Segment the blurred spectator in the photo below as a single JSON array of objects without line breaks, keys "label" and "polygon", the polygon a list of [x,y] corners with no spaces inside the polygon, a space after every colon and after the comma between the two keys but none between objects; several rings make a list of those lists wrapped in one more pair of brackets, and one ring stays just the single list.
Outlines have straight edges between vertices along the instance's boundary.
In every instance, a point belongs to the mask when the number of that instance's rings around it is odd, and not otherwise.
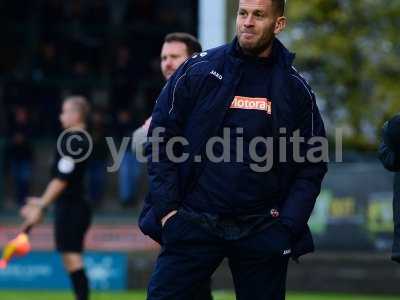
[{"label": "blurred spectator", "polygon": [[[6,136],[6,132],[7,116],[7,112],[4,104],[4,100],[3,97],[0,97],[0,144]],[[3,158],[4,157],[0,157],[0,162]],[[1,169],[0,172],[2,171]],[[1,144],[0,146],[1,147]],[[0,150],[1,152],[1,149]]]},{"label": "blurred spectator", "polygon": [[46,40],[55,40],[59,38],[59,33],[62,29],[62,25],[66,22],[66,14],[63,0],[48,0],[43,2],[41,8],[40,20],[41,26],[41,32],[42,37]]},{"label": "blurred spectator", "polygon": [[75,25],[79,26],[83,16],[84,11],[83,10],[83,5],[81,0],[73,0],[66,3],[68,4],[67,9],[67,20]]},{"label": "blurred spectator", "polygon": [[156,1],[152,0],[136,0],[132,1],[128,1],[128,6],[127,4],[124,20],[124,24],[132,24],[136,22],[142,22],[147,23],[153,21],[156,16]]},{"label": "blurred spectator", "polygon": [[[150,60],[154,57],[158,57],[159,53],[158,52],[161,46],[160,42],[165,34],[166,29],[160,24],[159,15],[159,11],[157,5],[157,0],[137,0],[133,1],[128,1],[124,18],[124,28],[129,38],[132,58],[141,58],[137,60],[147,71],[147,66]],[[134,40],[130,38],[134,36]]]},{"label": "blurred spectator", "polygon": [[6,152],[7,160],[10,164],[11,174],[13,181],[15,193],[15,197],[18,205],[20,206],[24,204],[26,196],[28,195],[31,181],[33,158],[33,147],[31,142],[32,136],[32,128],[28,111],[26,107],[21,106],[17,106],[14,111],[13,119],[9,129],[7,148]]},{"label": "blurred spectator", "polygon": [[93,2],[89,4],[89,5],[85,11],[84,17],[83,17],[85,25],[94,26],[106,27],[109,24],[110,20],[110,9],[108,6],[107,2],[104,0],[94,0]]},{"label": "blurred spectator", "polygon": [[73,63],[71,72],[69,77],[72,85],[71,92],[72,94],[76,94],[83,95],[87,98],[90,99],[92,88],[91,86],[92,80],[88,61],[81,61],[79,60]]},{"label": "blurred spectator", "polygon": [[64,1],[60,0],[46,0],[42,2],[41,11],[41,15],[40,22],[44,25],[42,26],[47,26],[43,29],[49,30],[48,26],[54,27],[60,25],[65,21],[65,16],[66,18],[65,12]]},{"label": "blurred spectator", "polygon": [[15,0],[11,1],[0,1],[0,11],[2,12],[0,16],[2,17],[2,21],[16,22],[23,23],[29,21],[30,14],[32,11],[32,1],[28,0]]},{"label": "blurred spectator", "polygon": [[16,105],[21,105],[31,109],[35,106],[29,99],[31,99],[32,91],[33,93],[30,83],[20,74],[16,73],[12,74],[4,84],[4,93],[3,95],[4,99],[4,103],[8,113],[12,113],[12,108]]},{"label": "blurred spectator", "polygon": [[60,108],[61,104],[61,91],[56,84],[39,84],[34,85],[35,108],[32,110],[32,114],[37,122],[37,128],[40,136],[44,137],[48,137],[55,136],[58,132],[60,128],[60,125],[58,112]]},{"label": "blurred spectator", "polygon": [[196,27],[192,25],[197,23],[196,19],[197,15],[197,4],[184,0],[171,0],[167,1],[158,1],[158,8],[161,20],[163,20],[168,24],[174,24],[178,27],[170,31],[178,31],[179,28],[186,28],[181,31],[190,32],[196,32]]},{"label": "blurred spectator", "polygon": [[166,32],[183,31],[183,29],[178,18],[178,14],[176,13],[179,11],[169,6],[165,6],[164,8],[159,11],[159,21],[161,26],[163,26],[163,27]]},{"label": "blurred spectator", "polygon": [[62,66],[59,57],[57,57],[57,50],[55,44],[51,42],[46,42],[41,45],[41,48],[37,58],[37,60],[33,68],[32,80],[39,81],[45,79],[49,80],[50,79],[60,78],[62,74]]},{"label": "blurred spectator", "polygon": [[144,111],[144,115],[147,117],[152,114],[154,107],[155,102],[159,95],[162,89],[165,84],[165,79],[160,70],[160,58],[158,57],[152,60],[150,65],[151,71],[147,73],[146,80],[145,80],[141,91],[144,98],[143,101]]},{"label": "blurred spectator", "polygon": [[109,153],[106,140],[107,134],[106,116],[104,112],[98,109],[93,111],[91,121],[92,128],[91,133],[93,144],[93,149],[89,163],[88,168],[89,190],[89,197],[91,202],[94,207],[97,207],[101,205],[104,195],[106,184],[107,175],[106,172],[108,157]]},{"label": "blurred spectator", "polygon": [[67,63],[75,66],[77,62],[79,63],[83,62],[89,63],[91,56],[89,43],[87,33],[84,26],[84,9],[83,4],[81,0],[74,0],[68,2],[67,10],[66,27],[64,31],[64,39],[63,48],[66,48]]},{"label": "blurred spectator", "polygon": [[[122,205],[125,206],[132,204],[135,199],[139,177],[140,176],[141,166],[139,162],[137,161],[135,153],[132,152],[131,140],[133,132],[133,129],[138,127],[137,123],[133,121],[132,113],[128,110],[120,110],[117,115],[116,136],[119,140],[120,144],[127,145],[126,149],[123,156],[119,172],[119,197]],[[130,141],[127,144],[126,141]]]},{"label": "blurred spectator", "polygon": [[137,66],[132,62],[130,50],[126,45],[122,45],[117,48],[114,66],[111,72],[111,97],[112,107],[114,111],[118,111],[124,109],[128,109],[132,107],[133,99],[134,95],[136,91],[138,79],[141,74],[141,67]]},{"label": "blurred spectator", "polygon": [[106,42],[110,20],[110,8],[105,0],[95,0],[89,4],[85,11],[83,18],[84,31],[86,32],[86,36],[84,42],[88,48],[90,52],[90,61],[93,68],[99,73],[101,66],[103,68],[102,59],[105,54],[105,50]]}]

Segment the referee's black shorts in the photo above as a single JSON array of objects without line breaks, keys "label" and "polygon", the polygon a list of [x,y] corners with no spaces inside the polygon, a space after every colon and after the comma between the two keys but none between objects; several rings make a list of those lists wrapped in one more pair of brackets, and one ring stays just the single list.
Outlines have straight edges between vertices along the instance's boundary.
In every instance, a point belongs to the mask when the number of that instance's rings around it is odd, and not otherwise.
[{"label": "referee's black shorts", "polygon": [[64,253],[66,252],[81,253],[84,248],[84,241],[85,235],[91,223],[92,213],[89,205],[84,201],[64,203],[64,202],[55,204],[55,212],[54,227],[56,248],[58,252]]}]

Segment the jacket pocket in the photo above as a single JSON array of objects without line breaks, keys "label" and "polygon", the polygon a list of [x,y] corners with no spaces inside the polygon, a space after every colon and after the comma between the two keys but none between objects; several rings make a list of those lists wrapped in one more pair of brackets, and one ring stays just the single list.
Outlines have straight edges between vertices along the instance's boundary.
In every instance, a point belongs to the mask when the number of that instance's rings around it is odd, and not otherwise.
[{"label": "jacket pocket", "polygon": [[286,256],[290,257],[292,254],[293,249],[292,248],[292,238],[291,234],[288,229],[285,228],[285,226],[278,222],[276,222],[270,226],[267,233],[272,242],[272,249],[271,249],[273,253],[279,256]]},{"label": "jacket pocket", "polygon": [[179,226],[175,226],[178,221],[179,223],[179,210],[178,212],[169,218],[165,223],[161,230],[162,240],[164,244],[170,243],[177,239],[179,235]]},{"label": "jacket pocket", "polygon": [[152,205],[146,202],[142,211],[139,217],[139,227],[144,234],[149,236],[151,238],[158,243],[161,243],[161,232],[162,230],[160,222],[157,219],[154,213],[154,211]]}]

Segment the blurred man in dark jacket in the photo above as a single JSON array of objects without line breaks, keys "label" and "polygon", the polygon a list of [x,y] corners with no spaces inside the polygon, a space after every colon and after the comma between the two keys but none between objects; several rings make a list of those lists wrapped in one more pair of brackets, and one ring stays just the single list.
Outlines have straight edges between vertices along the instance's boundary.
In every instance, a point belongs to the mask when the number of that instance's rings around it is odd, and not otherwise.
[{"label": "blurred man in dark jacket", "polygon": [[19,106],[14,109],[14,114],[9,131],[8,137],[7,158],[8,162],[10,163],[11,173],[13,180],[15,191],[15,196],[18,206],[24,205],[25,199],[28,194],[31,182],[33,159],[33,147],[31,140],[33,134],[32,130],[32,126],[27,108],[22,106]]},{"label": "blurred man in dark jacket", "polygon": [[395,176],[394,185],[393,211],[394,225],[394,238],[392,254],[392,259],[395,261],[400,262],[400,115],[397,115],[389,121],[385,123],[383,130],[383,139],[379,149],[379,157],[385,168],[392,172],[396,172]]},{"label": "blurred man in dark jacket", "polygon": [[93,142],[93,150],[90,161],[88,163],[88,177],[89,192],[91,203],[94,207],[99,207],[102,202],[107,184],[107,164],[109,152],[106,137],[109,136],[106,117],[104,112],[100,109],[95,109],[92,114],[91,119],[91,131]]}]

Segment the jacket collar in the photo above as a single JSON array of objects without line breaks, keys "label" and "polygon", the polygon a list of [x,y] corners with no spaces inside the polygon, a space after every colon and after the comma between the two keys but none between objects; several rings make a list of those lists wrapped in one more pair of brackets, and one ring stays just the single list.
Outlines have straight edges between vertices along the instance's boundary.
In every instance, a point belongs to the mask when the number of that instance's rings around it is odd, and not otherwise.
[{"label": "jacket collar", "polygon": [[[273,58],[277,64],[283,67],[289,68],[291,67],[293,63],[295,58],[295,54],[290,52],[280,41],[279,39],[275,38],[273,42]],[[229,55],[237,60],[241,60],[240,59],[237,54],[237,49],[239,46],[237,37],[235,37],[233,41],[229,44],[228,45],[227,52]]]}]

